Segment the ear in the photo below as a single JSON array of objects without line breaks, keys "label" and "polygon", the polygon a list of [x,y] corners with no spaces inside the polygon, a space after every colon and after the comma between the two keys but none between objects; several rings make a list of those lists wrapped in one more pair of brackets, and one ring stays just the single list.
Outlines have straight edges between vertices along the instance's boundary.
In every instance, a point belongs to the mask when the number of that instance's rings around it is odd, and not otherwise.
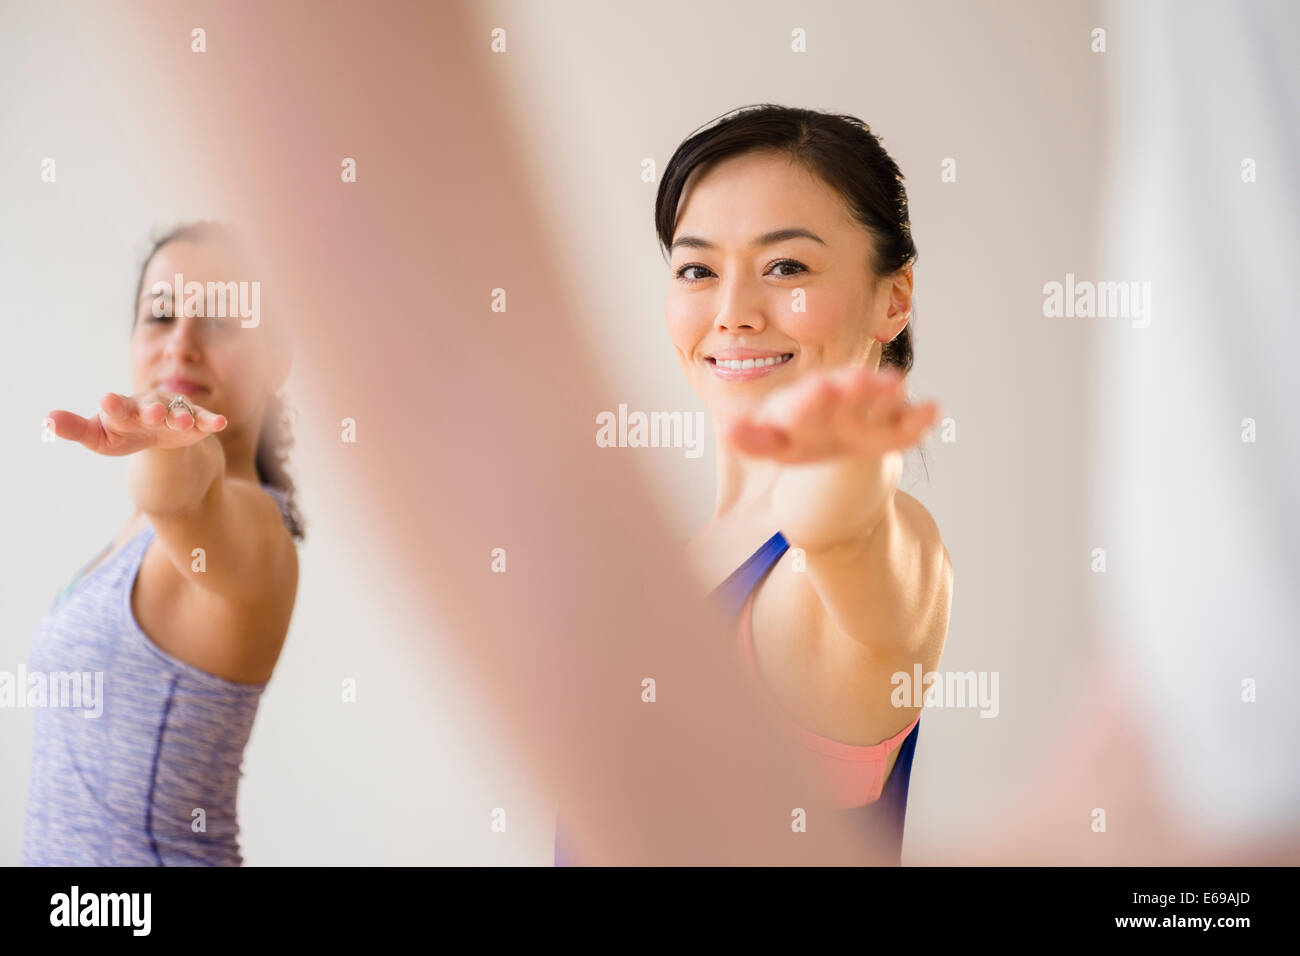
[{"label": "ear", "polygon": [[910,266],[889,278],[890,282],[888,291],[889,303],[885,318],[876,336],[880,342],[889,342],[899,335],[910,319],[912,303],[914,274]]}]

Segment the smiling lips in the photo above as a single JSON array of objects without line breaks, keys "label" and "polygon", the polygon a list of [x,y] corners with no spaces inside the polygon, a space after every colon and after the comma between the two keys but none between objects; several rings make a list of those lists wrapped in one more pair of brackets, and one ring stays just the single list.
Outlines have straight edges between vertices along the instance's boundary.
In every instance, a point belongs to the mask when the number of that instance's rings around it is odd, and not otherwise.
[{"label": "smiling lips", "polygon": [[783,353],[766,350],[731,348],[721,350],[708,356],[707,360],[716,377],[729,382],[739,382],[748,381],[771,374],[792,359],[794,353]]}]

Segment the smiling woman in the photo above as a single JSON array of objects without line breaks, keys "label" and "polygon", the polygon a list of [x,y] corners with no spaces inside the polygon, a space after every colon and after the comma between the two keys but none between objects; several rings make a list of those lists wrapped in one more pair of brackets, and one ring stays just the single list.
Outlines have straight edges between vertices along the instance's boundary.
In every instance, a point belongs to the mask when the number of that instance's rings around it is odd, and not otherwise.
[{"label": "smiling woman", "polygon": [[56,435],[104,456],[129,455],[128,490],[136,510],[118,537],[57,597],[38,626],[30,654],[34,671],[84,671],[104,674],[102,716],[51,706],[36,711],[23,862],[35,865],[236,865],[241,863],[236,806],[242,759],[260,698],[280,654],[294,606],[299,572],[295,542],[303,534],[282,459],[286,438],[276,391],[290,370],[288,343],[271,322],[245,326],[239,320],[205,315],[205,308],[157,308],[153,290],[171,276],[188,274],[223,283],[252,267],[233,230],[206,222],[177,230],[156,244],[140,276],[130,346],[131,394],[106,393],[91,418],[56,409],[46,419]]},{"label": "smiling woman", "polygon": [[743,109],[693,134],[674,152],[660,185],[654,218],[662,247],[671,257],[672,280],[666,303],[667,328],[683,372],[712,415],[719,441],[715,514],[689,545],[689,556],[713,598],[736,623],[735,652],[774,717],[810,754],[809,792],[856,816],[877,850],[867,862],[899,864],[909,776],[922,710],[912,700],[895,707],[891,675],[936,669],[946,637],[952,586],[951,564],[935,523],[921,503],[897,488],[903,451],[917,446],[940,412],[936,403],[908,406],[902,391],[913,360],[910,333],[915,253],[901,172],[866,125],[852,117],[768,105]]}]

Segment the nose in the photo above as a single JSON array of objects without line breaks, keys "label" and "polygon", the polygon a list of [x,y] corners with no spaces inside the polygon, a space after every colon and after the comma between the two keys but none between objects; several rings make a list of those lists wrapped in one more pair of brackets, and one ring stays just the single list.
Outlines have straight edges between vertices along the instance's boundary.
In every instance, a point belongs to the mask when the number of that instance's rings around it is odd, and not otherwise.
[{"label": "nose", "polygon": [[765,328],[766,322],[763,297],[755,292],[752,286],[741,278],[736,278],[724,286],[719,309],[715,317],[715,330],[722,332],[733,332],[743,330],[760,332]]},{"label": "nose", "polygon": [[174,319],[164,346],[164,355],[171,360],[177,362],[196,363],[201,357],[201,349],[199,339],[199,323],[203,320],[188,316]]}]

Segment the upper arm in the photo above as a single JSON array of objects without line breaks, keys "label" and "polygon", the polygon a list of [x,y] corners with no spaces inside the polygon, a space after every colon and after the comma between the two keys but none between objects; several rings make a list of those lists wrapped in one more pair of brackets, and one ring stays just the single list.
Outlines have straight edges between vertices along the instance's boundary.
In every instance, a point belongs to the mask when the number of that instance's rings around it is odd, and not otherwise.
[{"label": "upper arm", "polygon": [[264,601],[289,571],[293,545],[276,502],[259,484],[218,475],[201,501],[191,510],[149,516],[161,548],[185,581],[233,607],[251,607]]},{"label": "upper arm", "polygon": [[868,647],[891,651],[915,649],[944,637],[947,630],[952,588],[952,563],[933,518],[917,499],[897,489],[884,516],[864,541],[832,553],[807,555],[807,571],[823,607],[822,630],[827,636],[851,640]]}]

